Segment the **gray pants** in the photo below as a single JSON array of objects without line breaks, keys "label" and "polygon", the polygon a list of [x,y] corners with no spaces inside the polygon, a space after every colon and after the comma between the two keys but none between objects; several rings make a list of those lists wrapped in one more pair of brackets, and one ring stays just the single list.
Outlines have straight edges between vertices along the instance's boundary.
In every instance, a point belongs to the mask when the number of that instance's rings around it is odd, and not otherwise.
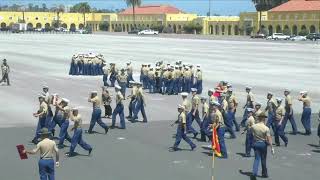
[{"label": "gray pants", "polygon": [[1,83],[6,81],[8,86],[9,85],[10,85],[9,77],[8,73],[5,73],[5,75],[4,73],[0,82]]}]

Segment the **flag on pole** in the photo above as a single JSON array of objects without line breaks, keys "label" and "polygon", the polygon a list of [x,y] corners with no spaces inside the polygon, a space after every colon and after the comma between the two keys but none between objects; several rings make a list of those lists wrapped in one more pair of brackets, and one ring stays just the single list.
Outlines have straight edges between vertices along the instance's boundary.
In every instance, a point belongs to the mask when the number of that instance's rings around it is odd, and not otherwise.
[{"label": "flag on pole", "polygon": [[215,128],[213,128],[212,135],[212,148],[215,156],[216,155],[217,157],[221,157],[222,155],[221,153],[219,141],[217,133],[217,129]]}]

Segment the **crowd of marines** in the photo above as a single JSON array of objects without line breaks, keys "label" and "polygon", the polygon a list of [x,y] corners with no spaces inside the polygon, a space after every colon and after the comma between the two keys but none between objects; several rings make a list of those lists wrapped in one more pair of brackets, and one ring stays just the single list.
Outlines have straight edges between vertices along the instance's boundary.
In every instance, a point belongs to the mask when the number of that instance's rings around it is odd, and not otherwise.
[{"label": "crowd of marines", "polygon": [[102,54],[88,53],[80,53],[72,56],[69,73],[69,75],[81,75],[94,76],[98,76],[103,75],[103,71],[102,69],[104,65],[105,61],[103,56]]},{"label": "crowd of marines", "polygon": [[[126,129],[123,100],[129,100],[129,115],[125,117],[132,122],[137,122],[140,111],[143,118],[142,122],[147,123],[145,92],[173,95],[181,94],[182,99],[178,106],[178,119],[172,125],[177,124],[176,138],[172,151],[177,151],[182,138],[190,145],[192,151],[197,147],[191,140],[200,134],[200,141],[213,141],[212,130],[216,130],[221,152],[220,158],[228,158],[227,147],[225,143],[225,132],[230,133],[230,139],[236,138],[235,132],[243,128],[242,134],[246,133],[246,139],[244,152],[246,157],[251,157],[251,151],[255,150],[255,158],[253,168],[253,177],[257,177],[260,160],[262,167],[262,177],[268,177],[266,164],[267,146],[271,146],[271,152],[274,153],[270,128],[273,132],[276,146],[280,146],[280,137],[286,148],[289,141],[284,132],[288,121],[291,123],[292,132],[295,136],[298,132],[293,113],[291,91],[285,88],[283,98],[274,96],[272,92],[267,93],[266,107],[262,108],[262,103],[256,101],[250,85],[245,88],[247,94],[242,119],[239,125],[235,117],[238,107],[238,102],[231,83],[222,80],[214,89],[209,89],[206,96],[202,96],[202,71],[199,65],[195,66],[178,61],[172,65],[161,62],[156,62],[154,68],[149,64],[142,64],[139,82],[134,80],[131,62],[126,63],[127,67],[119,70],[114,62],[108,68],[105,62],[102,63],[103,84],[101,97],[97,91],[92,91],[88,99],[93,108],[89,127],[86,133],[91,134],[96,123],[104,130],[106,135],[110,129],[116,128],[116,116],[120,117],[120,125],[117,129]],[[48,144],[56,144],[51,140],[55,135],[56,124],[61,128],[58,137],[58,148],[64,148],[64,141],[68,140],[71,144],[68,156],[75,156],[75,149],[78,144],[90,154],[94,148],[83,140],[82,120],[78,107],[71,108],[70,101],[66,98],[60,98],[58,94],[49,95],[49,86],[43,86],[43,91],[39,96],[39,110],[33,115],[39,118],[36,133],[32,142],[38,145],[35,150],[26,152],[32,154],[38,151],[41,145],[49,149]],[[305,135],[311,135],[311,99],[306,91],[302,91],[297,99],[303,103],[301,122],[305,130]],[[41,161],[49,160],[38,166],[54,168],[53,158],[52,154],[42,154]],[[72,129],[74,133],[72,137],[67,133],[70,121],[74,123]],[[112,118],[112,123],[110,128],[101,118]],[[110,86],[115,88],[115,96],[111,95]],[[126,88],[131,88],[131,95],[126,96]],[[45,171],[45,175],[54,177],[54,173]],[[114,98],[116,103],[114,109],[110,106]],[[102,115],[101,105],[104,105],[104,115]],[[317,134],[320,138],[320,124]],[[42,143],[41,139],[46,139],[47,143]],[[195,119],[197,128],[192,125]],[[50,152],[57,152],[56,149]],[[189,134],[193,135],[191,139]]]}]

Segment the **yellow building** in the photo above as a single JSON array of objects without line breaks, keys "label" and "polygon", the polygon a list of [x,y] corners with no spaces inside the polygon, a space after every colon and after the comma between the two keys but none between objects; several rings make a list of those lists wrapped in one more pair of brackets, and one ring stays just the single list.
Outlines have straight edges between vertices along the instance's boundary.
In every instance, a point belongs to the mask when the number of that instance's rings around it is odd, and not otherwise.
[{"label": "yellow building", "polygon": [[[83,28],[85,24],[94,31],[100,31],[100,24],[107,24],[107,29],[102,29],[112,32],[128,32],[134,29],[152,28],[157,29],[164,28],[168,29],[173,33],[184,33],[184,27],[189,24],[195,24],[202,27],[202,31],[197,33],[212,35],[252,35],[258,33],[259,29],[259,20],[260,14],[257,12],[245,12],[240,14],[240,16],[220,16],[202,17],[195,14],[184,12],[174,7],[167,5],[147,5],[135,8],[135,19],[132,14],[132,8],[129,8],[117,14],[113,13],[89,13],[85,14],[85,20],[83,14],[79,13],[59,13],[60,25],[68,29],[79,29]],[[290,0],[290,1],[261,14],[262,20],[262,32],[266,34],[271,34],[275,32],[282,32],[291,35],[306,34],[320,31],[320,0]],[[58,19],[57,13],[49,12],[0,12],[0,25],[1,29],[5,29],[13,24],[18,22],[24,19],[30,29],[35,28],[48,28],[53,27]]]}]

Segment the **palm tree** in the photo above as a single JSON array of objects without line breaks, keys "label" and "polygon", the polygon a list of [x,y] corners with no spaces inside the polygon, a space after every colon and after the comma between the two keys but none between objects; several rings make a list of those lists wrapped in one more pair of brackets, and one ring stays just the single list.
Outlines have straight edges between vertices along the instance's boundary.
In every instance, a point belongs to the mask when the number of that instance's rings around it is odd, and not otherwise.
[{"label": "palm tree", "polygon": [[131,7],[132,5],[133,11],[133,15],[134,29],[135,27],[135,9],[137,5],[138,7],[142,4],[142,0],[125,0],[128,7]]},{"label": "palm tree", "polygon": [[86,27],[86,17],[85,16],[87,12],[88,14],[91,10],[91,9],[90,5],[86,2],[82,3],[77,4],[79,5],[79,13],[82,13],[83,14],[84,22],[84,27]]},{"label": "palm tree", "polygon": [[252,1],[254,4],[256,9],[259,13],[259,31],[257,32],[261,33],[262,27],[262,11],[267,11],[286,2],[288,2],[288,0],[252,0]]},{"label": "palm tree", "polygon": [[56,15],[57,17],[56,22],[57,24],[56,25],[58,29],[60,26],[60,13],[64,12],[65,10],[65,9],[64,5],[57,5],[53,7],[52,10],[54,12],[58,15]]}]

